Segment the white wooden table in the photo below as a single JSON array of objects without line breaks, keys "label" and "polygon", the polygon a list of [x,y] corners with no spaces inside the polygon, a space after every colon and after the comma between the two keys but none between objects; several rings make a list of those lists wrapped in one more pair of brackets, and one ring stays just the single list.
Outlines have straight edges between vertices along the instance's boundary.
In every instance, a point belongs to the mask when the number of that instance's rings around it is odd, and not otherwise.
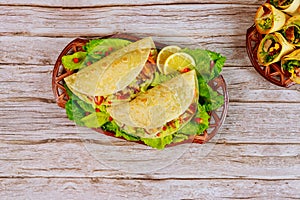
[{"label": "white wooden table", "polygon": [[[252,67],[246,54],[245,43],[246,29],[253,24],[253,18],[258,6],[264,2],[260,0],[168,0],[164,1],[154,0],[114,0],[108,1],[84,0],[50,0],[46,1],[30,0],[0,0],[0,44],[1,48],[0,61],[0,199],[7,199],[300,199],[300,122],[300,87],[280,88],[264,80]],[[141,26],[146,33],[166,34],[165,29],[179,30],[182,34],[192,38],[204,48],[219,52],[228,57],[222,74],[227,82],[230,99],[229,110],[226,120],[212,145],[192,145],[166,167],[150,172],[116,169],[113,165],[119,162],[114,156],[107,165],[95,157],[83,143],[79,129],[66,118],[65,111],[56,105],[51,88],[51,73],[57,57],[65,45],[78,36],[96,36],[113,33],[117,31],[134,33]],[[98,136],[103,138],[101,145],[116,153],[131,156],[143,152],[146,161],[151,152],[144,151],[142,145],[111,138],[107,144],[104,136]],[[134,162],[128,162],[129,167],[134,166]],[[108,159],[110,151],[103,156]],[[87,135],[97,133],[90,131]]]}]

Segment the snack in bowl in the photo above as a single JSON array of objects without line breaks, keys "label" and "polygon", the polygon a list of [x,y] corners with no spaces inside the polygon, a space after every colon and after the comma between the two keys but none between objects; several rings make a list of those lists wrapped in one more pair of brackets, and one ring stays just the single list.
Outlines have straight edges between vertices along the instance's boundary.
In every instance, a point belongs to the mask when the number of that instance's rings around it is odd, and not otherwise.
[{"label": "snack in bowl", "polygon": [[284,12],[289,14],[290,15],[298,15],[299,10],[300,0],[270,0],[270,3],[276,7],[276,8],[280,9]]},{"label": "snack in bowl", "polygon": [[[157,61],[159,52],[163,49],[174,49],[174,45],[169,48],[161,44],[156,45],[151,38],[137,39],[130,37],[116,37],[80,40],[81,44],[75,51],[70,51],[73,44],[67,46],[58,59],[53,74],[53,89],[59,105],[65,108],[68,118],[80,126],[84,126],[114,137],[120,137],[127,140],[145,144],[154,148],[159,149],[189,141],[195,140],[199,143],[204,143],[214,135],[224,120],[227,110],[228,100],[225,83],[220,74],[226,58],[212,51],[199,49],[177,48],[168,55],[160,56],[163,70],[168,58],[178,53],[182,55],[187,54],[191,62],[172,62],[172,71],[165,72],[159,69]],[[211,125],[213,125],[212,135],[206,134]],[[215,111],[222,107],[222,113],[220,117]],[[60,91],[66,91],[65,97]],[[59,72],[59,66],[64,73]],[[216,91],[220,87],[222,91]],[[63,99],[67,102],[62,103]]]},{"label": "snack in bowl", "polygon": [[285,55],[290,52],[294,50],[295,47],[287,42],[283,36],[279,33],[275,32],[276,33],[272,33],[268,34],[262,39],[258,48],[257,55],[258,60],[261,65],[269,65],[276,62],[280,61],[280,60],[284,54]]},{"label": "snack in bowl", "polygon": [[255,21],[256,27],[259,33],[264,34],[266,34],[274,32],[280,30],[284,25],[286,21],[286,15],[281,11],[277,9],[272,5],[268,3],[264,3],[266,4],[261,5],[258,9],[255,16]]},{"label": "snack in bowl", "polygon": [[298,49],[283,57],[281,61],[281,66],[283,70],[285,70],[289,71],[291,75],[290,79],[296,83],[300,84],[300,49]]},{"label": "snack in bowl", "polygon": [[287,21],[287,22],[283,28],[283,35],[289,43],[290,43],[298,47],[300,46],[300,15],[292,17]]},{"label": "snack in bowl", "polygon": [[[300,45],[300,29],[299,25],[300,7],[300,0],[269,0],[258,8],[254,20],[254,24],[247,30],[246,41],[246,46],[248,55],[253,66],[258,73],[270,82],[279,86],[288,87],[300,82],[298,80],[300,74],[285,67],[282,67],[282,59],[287,55],[294,51],[299,49]],[[291,14],[291,9],[294,10]]]}]

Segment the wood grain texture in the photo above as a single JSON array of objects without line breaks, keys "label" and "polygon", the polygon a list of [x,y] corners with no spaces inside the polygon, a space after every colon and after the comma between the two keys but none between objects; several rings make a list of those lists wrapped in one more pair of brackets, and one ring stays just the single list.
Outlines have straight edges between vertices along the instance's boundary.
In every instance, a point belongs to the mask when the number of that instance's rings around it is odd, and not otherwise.
[{"label": "wood grain texture", "polygon": [[[248,180],[192,180],[152,180],[148,181],[142,180],[122,180],[104,179],[96,177],[88,178],[40,178],[30,179],[26,178],[22,179],[0,179],[3,190],[0,189],[0,194],[8,199],[22,199],[26,198],[31,199],[51,199],[56,196],[59,199],[72,199],[76,200],[87,199],[108,199],[112,200],[127,199],[164,199],[169,200],[180,199],[199,199],[201,200],[212,199],[297,199],[300,197],[298,181],[264,181],[258,180],[254,181]],[[13,185],[16,187],[9,187]],[[106,188],[110,188],[108,191]]]},{"label": "wood grain texture", "polygon": [[1,0],[0,5],[7,5],[14,6],[18,5],[27,6],[53,7],[61,7],[72,8],[81,7],[79,8],[88,7],[99,7],[106,6],[104,7],[123,6],[143,6],[162,5],[185,4],[237,4],[252,5],[254,4],[259,5],[265,1],[259,0],[252,1],[248,0],[244,1],[240,0],[212,0],[208,1],[190,0],[166,0],[162,1],[158,0],[143,0],[145,1],[137,0],[112,0],[108,2],[91,0],[79,0],[75,1],[69,0],[50,0],[46,1],[32,0],[21,1],[23,0]]},{"label": "wood grain texture", "polygon": [[[300,149],[299,136],[300,124],[296,122],[300,108],[300,87],[280,88],[266,81],[252,68],[246,53],[245,44],[246,29],[253,24],[253,20],[257,7],[265,1],[219,0],[206,1],[190,0],[159,0],[132,1],[124,0],[100,1],[88,0],[84,1],[58,0],[41,1],[37,0],[1,0],[0,5],[0,41],[2,52],[0,59],[0,196],[5,199],[175,199],[300,199]],[[57,106],[51,90],[51,73],[57,57],[61,51],[70,41],[79,36],[92,37],[116,32],[134,33],[140,36],[154,36],[155,40],[187,46],[199,45],[200,47],[221,53],[227,57],[226,65],[222,73],[228,85],[230,100],[228,115],[218,135],[209,143],[205,145],[187,144],[161,152],[142,145],[105,136],[90,130],[77,127],[66,118],[65,111]]]},{"label": "wood grain texture", "polygon": [[[75,38],[62,38],[44,37],[4,36],[0,36],[0,44],[4,47],[2,56],[0,58],[0,64],[14,64],[45,65],[54,64],[58,56],[64,47]],[[227,44],[223,43],[216,44],[212,43],[206,45],[205,39],[197,39],[193,40],[187,39],[189,41],[183,41],[181,46],[191,46],[191,44],[187,44],[192,41],[198,41],[193,44],[200,44],[195,47],[207,49],[218,52],[227,57],[226,66],[249,66],[250,62],[247,56],[245,48],[244,40],[244,36],[242,37],[236,37],[234,40],[236,44],[232,44],[231,46],[227,46]],[[173,39],[173,41],[166,41],[163,39],[169,39],[164,37],[160,39],[164,42],[171,45],[176,44]],[[145,33],[144,36],[151,36],[151,34]],[[222,37],[224,42],[228,37]],[[239,47],[239,42],[242,47]],[[24,48],[27,51],[23,51]]]},{"label": "wood grain texture", "polygon": [[222,42],[222,36],[228,36],[226,44],[231,45],[231,36],[244,36],[247,27],[253,24],[253,19],[258,5],[228,4],[190,4],[186,5],[169,5],[130,7],[107,7],[75,9],[63,9],[38,7],[8,6],[1,6],[1,11],[0,19],[7,22],[2,24],[0,35],[16,35],[68,37],[83,36],[83,35],[94,36],[101,34],[108,34],[118,31],[125,31],[131,33],[151,33],[155,35],[161,35],[165,34],[170,35],[170,31],[173,31],[173,35],[177,34],[185,37],[194,36],[201,38],[206,38],[206,42],[211,43],[217,43]]}]

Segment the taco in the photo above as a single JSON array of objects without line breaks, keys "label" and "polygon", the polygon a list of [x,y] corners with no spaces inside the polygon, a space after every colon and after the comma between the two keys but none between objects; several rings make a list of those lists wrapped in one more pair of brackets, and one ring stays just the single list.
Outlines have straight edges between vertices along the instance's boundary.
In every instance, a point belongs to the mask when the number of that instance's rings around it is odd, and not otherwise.
[{"label": "taco", "polygon": [[275,32],[276,33],[272,33],[268,34],[262,39],[258,48],[257,54],[258,62],[262,65],[266,66],[279,61],[285,54],[289,53],[295,49],[295,47],[287,42],[283,36],[279,33]]},{"label": "taco", "polygon": [[161,84],[154,87],[140,95],[130,102],[114,106],[107,108],[107,111],[121,128],[122,130],[131,135],[140,137],[141,138],[158,138],[173,134],[183,127],[187,123],[191,120],[196,113],[197,110],[198,94],[197,78],[195,70],[179,75]]},{"label": "taco", "polygon": [[155,49],[155,45],[152,39],[148,37],[126,46],[116,51],[96,62],[65,78],[64,80],[69,89],[80,98],[85,101],[94,104],[99,105],[103,104],[104,105],[117,104],[126,101],[128,101],[135,97],[141,90],[145,90],[150,84],[152,81],[156,67],[149,59],[150,54],[152,49]]},{"label": "taco", "polygon": [[286,15],[281,11],[275,8],[275,7],[268,3],[265,3],[259,7],[256,13],[255,20],[255,24],[257,29],[259,33],[264,34],[266,34],[278,31],[279,30],[283,27],[286,21]]},{"label": "taco", "polygon": [[300,84],[300,49],[298,49],[283,57],[281,61],[281,66],[283,70],[285,70],[289,71],[291,75],[290,79],[294,82]]}]

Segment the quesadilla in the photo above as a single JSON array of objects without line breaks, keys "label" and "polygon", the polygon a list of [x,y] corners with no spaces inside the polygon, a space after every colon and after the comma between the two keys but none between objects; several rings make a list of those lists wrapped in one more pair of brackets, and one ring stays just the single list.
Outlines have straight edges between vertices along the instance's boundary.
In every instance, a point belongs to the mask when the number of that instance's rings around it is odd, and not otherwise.
[{"label": "quesadilla", "polygon": [[149,56],[152,49],[155,49],[155,45],[152,38],[148,37],[131,44],[118,50],[85,68],[65,78],[64,80],[69,89],[80,98],[85,101],[97,105],[111,105],[121,103],[133,99],[141,90],[145,90],[149,86],[152,81],[157,66],[149,61]]},{"label": "quesadilla", "polygon": [[131,101],[129,102],[113,106],[107,108],[107,111],[116,122],[121,129],[122,130],[131,135],[143,138],[158,138],[173,134],[181,128],[193,118],[197,110],[198,98],[198,84],[195,70],[178,75],[170,80],[154,87],[141,94]]}]

